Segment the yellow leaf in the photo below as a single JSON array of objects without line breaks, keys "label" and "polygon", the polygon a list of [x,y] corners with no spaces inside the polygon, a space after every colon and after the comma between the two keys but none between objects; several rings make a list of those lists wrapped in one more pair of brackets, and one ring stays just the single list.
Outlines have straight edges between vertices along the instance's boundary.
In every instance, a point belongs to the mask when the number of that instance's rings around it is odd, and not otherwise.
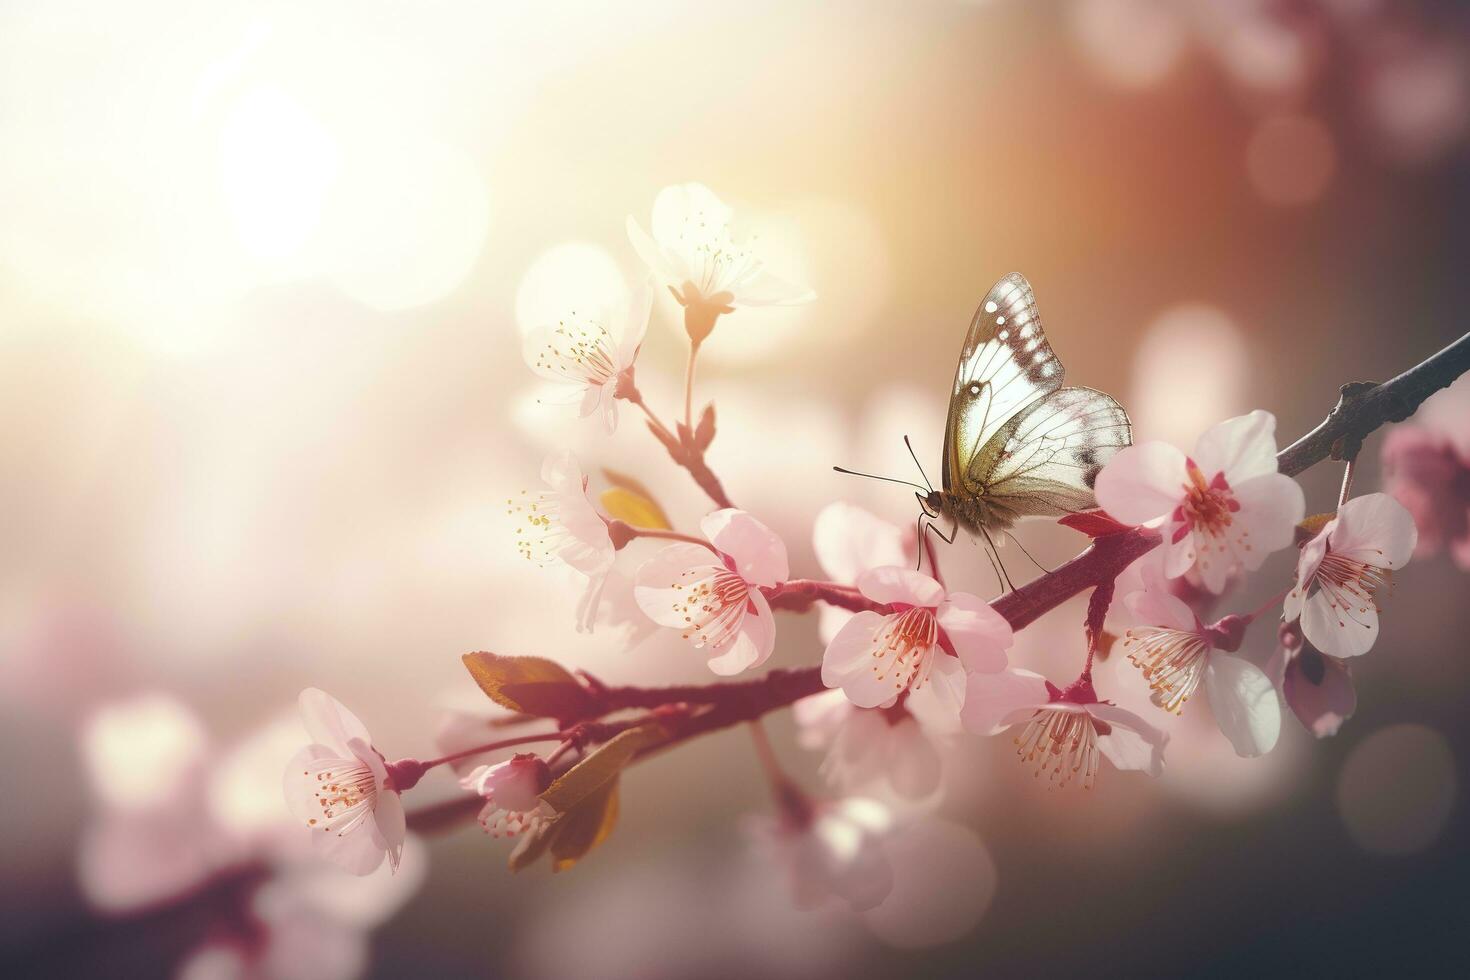
[{"label": "yellow leaf", "polygon": [[583,857],[606,840],[611,834],[616,824],[619,812],[619,780],[615,777],[598,790],[582,800],[575,808],[557,821],[557,830],[550,844],[553,873],[570,869]]},{"label": "yellow leaf", "polygon": [[581,717],[589,705],[589,694],[580,682],[560,665],[544,658],[502,656],[487,652],[475,652],[463,656],[464,663],[479,687],[495,702],[513,711],[543,717],[573,719]]},{"label": "yellow leaf", "polygon": [[565,814],[616,778],[638,752],[663,740],[665,732],[661,725],[650,724],[624,731],[598,748],[556,780],[541,794],[541,798],[560,814]]},{"label": "yellow leaf", "polygon": [[611,516],[635,527],[667,530],[672,528],[666,515],[656,502],[626,487],[614,486],[603,491],[600,500],[604,510]]}]

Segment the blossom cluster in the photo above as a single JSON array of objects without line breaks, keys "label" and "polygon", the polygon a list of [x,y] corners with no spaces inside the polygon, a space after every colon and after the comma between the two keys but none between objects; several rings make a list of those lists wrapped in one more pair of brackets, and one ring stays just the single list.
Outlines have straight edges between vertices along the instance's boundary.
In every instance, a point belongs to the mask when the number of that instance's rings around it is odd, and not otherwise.
[{"label": "blossom cluster", "polygon": [[[543,488],[506,499],[521,555],[537,564],[566,566],[584,582],[575,621],[585,632],[630,615],[682,642],[722,682],[686,688],[614,688],[538,656],[466,655],[470,675],[503,714],[440,741],[441,758],[390,760],[351,713],[320,691],[303,694],[301,707],[313,740],[286,766],[286,801],[322,856],[359,875],[398,865],[407,822],[401,797],[438,765],[456,766],[465,806],[490,836],[515,838],[514,870],[547,856],[555,869],[569,868],[608,836],[616,820],[620,773],[643,757],[713,729],[749,721],[776,806],[756,835],[791,874],[798,905],[837,899],[858,910],[881,904],[893,877],[885,846],[911,813],[934,809],[944,794],[946,749],[957,737],[1006,735],[1022,763],[1052,787],[1094,787],[1105,759],[1115,769],[1162,775],[1170,741],[1162,717],[1193,710],[1200,690],[1223,739],[1243,758],[1272,751],[1288,710],[1318,737],[1333,734],[1354,709],[1349,664],[1373,649],[1387,587],[1412,554],[1446,542],[1464,565],[1468,412],[1397,432],[1388,451],[1390,493],[1350,494],[1352,462],[1335,508],[1309,517],[1302,487],[1279,469],[1276,419],[1265,410],[1223,420],[1187,450],[1154,440],[1131,445],[1108,459],[1095,480],[1096,508],[1061,519],[1106,549],[1131,541],[1140,557],[1102,577],[1074,583],[1069,595],[1092,589],[1087,619],[1076,635],[1077,675],[1048,677],[1029,667],[1015,639],[1036,615],[1017,616],[1015,593],[990,599],[946,585],[932,539],[839,500],[815,516],[811,544],[824,578],[795,576],[785,540],[758,515],[735,506],[704,457],[715,436],[714,406],[693,412],[694,361],[722,318],[750,306],[810,302],[813,292],[770,273],[749,241],[736,241],[730,209],[701,184],[663,190],[654,204],[651,234],[630,217],[627,236],[652,276],[621,310],[571,313],[528,333],[524,353],[531,371],[566,388],[581,414],[613,430],[623,401],[640,411],[652,435],[711,501],[695,529],[677,530],[647,487],[606,470],[611,487],[596,494],[589,474],[569,452],[552,453],[542,467]],[[679,302],[690,347],[683,415],[670,424],[646,402],[635,377],[656,292],[662,286]],[[802,746],[822,753],[826,792],[804,790],[784,770],[759,724],[761,714],[791,705]],[[815,611],[823,650],[806,669],[748,678],[773,657],[785,613]],[[1094,660],[1116,641],[1159,715],[1130,712],[1093,677]],[[1209,615],[1248,582],[1264,582],[1275,596],[1251,611]],[[1295,570],[1268,564],[1276,553],[1293,551]]]}]

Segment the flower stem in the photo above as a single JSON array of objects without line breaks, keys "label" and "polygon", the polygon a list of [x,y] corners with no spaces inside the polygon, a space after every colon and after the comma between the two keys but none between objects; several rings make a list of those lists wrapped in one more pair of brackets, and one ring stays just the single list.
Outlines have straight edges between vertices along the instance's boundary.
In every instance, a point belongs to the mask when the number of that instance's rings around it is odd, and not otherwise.
[{"label": "flower stem", "polygon": [[1337,505],[1339,509],[1350,499],[1356,463],[1356,456],[1348,459],[1345,465],[1339,498]]},{"label": "flower stem", "polygon": [[1269,599],[1256,609],[1244,617],[1247,622],[1252,622],[1265,612],[1283,601],[1285,597],[1291,590],[1293,586],[1290,585]]},{"label": "flower stem", "polygon": [[636,538],[656,538],[690,543],[702,546],[718,554],[717,549],[708,541],[699,537],[671,530],[634,527],[630,525],[632,536]]},{"label": "flower stem", "polygon": [[543,741],[562,740],[567,734],[559,731],[547,733],[521,736],[489,743],[421,763],[425,769],[431,768],[472,756],[519,745]]},{"label": "flower stem", "polygon": [[700,341],[691,339],[690,350],[687,364],[684,403],[684,423],[687,429],[693,432],[692,409],[692,392],[695,374],[697,355],[701,345]]}]

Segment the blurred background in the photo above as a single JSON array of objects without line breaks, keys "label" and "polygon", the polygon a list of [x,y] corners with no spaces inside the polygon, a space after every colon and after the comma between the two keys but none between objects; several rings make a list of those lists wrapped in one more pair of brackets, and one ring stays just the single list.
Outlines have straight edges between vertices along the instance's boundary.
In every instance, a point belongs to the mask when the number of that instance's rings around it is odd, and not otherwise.
[{"label": "blurred background", "polygon": [[[621,3],[22,3],[0,5],[0,746],[7,790],[0,806],[0,971],[9,976],[241,976],[195,871],[274,820],[297,692],[321,686],[353,708],[390,755],[430,756],[446,709],[480,698],[458,660],[468,650],[542,654],[621,683],[709,680],[702,658],[663,635],[626,650],[609,635],[575,633],[571,577],[526,568],[497,501],[536,482],[541,456],[554,447],[641,478],[686,530],[707,502],[629,415],[615,436],[545,400],[520,354],[521,333],[570,306],[614,301],[645,274],[623,231],[665,185],[697,179],[733,206],[775,272],[817,290],[814,304],[729,315],[705,347],[697,396],[717,401],[721,428],[709,459],[734,498],[785,537],[796,575],[817,575],[810,526],[823,504],[843,498],[907,523],[914,505],[902,488],[836,476],[833,462],[908,477],[905,432],[935,476],[953,362],[973,309],[993,280],[1016,269],[1028,276],[1069,380],[1115,393],[1143,437],[1188,443],[1213,421],[1260,406],[1276,413],[1283,444],[1317,424],[1346,380],[1384,380],[1465,331],[1470,14],[1449,3],[1075,0],[1071,2]],[[1336,737],[1317,742],[1288,717],[1279,747],[1264,759],[1238,760],[1200,707],[1177,721],[1163,778],[1104,770],[1093,792],[1045,792],[1002,740],[961,739],[947,757],[947,798],[898,868],[896,896],[867,916],[795,912],[745,845],[742,823],[769,802],[745,733],[723,732],[631,771],[616,836],[569,874],[505,871],[506,846],[470,827],[411,848],[397,882],[323,879],[306,908],[295,891],[260,914],[293,933],[267,975],[610,977],[1153,974],[1392,969],[1421,975],[1464,971],[1470,852],[1463,787],[1469,744],[1466,576],[1443,557],[1412,564],[1398,579],[1376,650],[1357,664],[1358,712]],[[679,398],[685,343],[676,305],[658,301],[637,377],[666,416]],[[1081,606],[1072,602],[1025,633],[1016,660],[1067,677],[1082,657]],[[782,616],[775,666],[816,663],[815,617]],[[994,594],[980,550],[960,541],[942,559],[953,581]],[[815,791],[819,757],[797,747],[785,714],[769,723],[781,759]],[[1083,547],[1077,533],[1038,525],[1020,537],[1048,565]],[[1283,585],[1292,561],[1281,554],[1229,606],[1250,609]],[[1309,512],[1331,509],[1341,470],[1333,463],[1304,476]],[[1109,660],[1098,687],[1127,705],[1141,702],[1137,672]],[[450,798],[455,784],[436,772],[408,803]],[[1376,440],[1366,451],[1358,489],[1378,489]]]}]

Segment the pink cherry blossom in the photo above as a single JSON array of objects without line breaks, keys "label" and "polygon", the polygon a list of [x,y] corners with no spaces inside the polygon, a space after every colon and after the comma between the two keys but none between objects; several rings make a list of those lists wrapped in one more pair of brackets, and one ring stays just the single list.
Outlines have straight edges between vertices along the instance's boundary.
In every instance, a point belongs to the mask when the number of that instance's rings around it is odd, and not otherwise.
[{"label": "pink cherry blossom", "polygon": [[571,453],[549,455],[543,463],[542,478],[549,488],[533,494],[523,491],[520,500],[507,500],[508,512],[520,519],[517,547],[523,557],[537,564],[563,563],[585,576],[587,583],[578,606],[578,629],[590,633],[595,622],[606,578],[614,563],[616,552],[605,523],[587,494],[587,480]]},{"label": "pink cherry blossom", "polygon": [[1355,657],[1370,650],[1378,633],[1377,591],[1389,579],[1389,572],[1406,564],[1415,549],[1417,533],[1412,516],[1402,505],[1386,494],[1374,493],[1348,500],[1318,534],[1302,548],[1298,563],[1296,587],[1287,594],[1283,606],[1286,620],[1300,619],[1303,635],[1320,651],[1335,657]]},{"label": "pink cherry blossom", "polygon": [[551,381],[572,387],[580,402],[580,416],[600,415],[608,432],[615,432],[617,421],[617,399],[619,388],[630,380],[635,361],[645,334],[654,294],[650,284],[644,284],[632,291],[627,309],[615,315],[590,317],[572,312],[555,324],[545,324],[530,331],[522,341],[525,360],[537,374]]},{"label": "pink cherry blossom", "polygon": [[948,593],[935,579],[911,569],[889,566],[862,573],[856,583],[864,597],[887,606],[888,612],[863,611],[846,623],[827,646],[822,662],[822,681],[829,687],[841,687],[853,704],[867,709],[891,704],[907,691],[912,702],[941,715],[956,717],[965,698],[965,673],[995,673],[1005,668],[1013,634],[1009,623],[982,600],[967,593]]},{"label": "pink cherry blossom", "polygon": [[1152,704],[1177,714],[1196,691],[1203,687],[1217,724],[1241,757],[1256,757],[1272,750],[1279,736],[1281,720],[1280,703],[1271,679],[1256,665],[1232,653],[1239,648],[1246,621],[1238,617],[1227,617],[1212,626],[1205,626],[1185,602],[1173,594],[1155,566],[1144,565],[1144,588],[1125,596],[1124,601],[1137,622],[1148,624],[1127,630],[1122,648],[1150,685]]},{"label": "pink cherry blossom", "polygon": [[368,875],[382,863],[385,855],[395,872],[399,863],[406,833],[405,815],[399,794],[389,786],[386,765],[363,724],[349,710],[321,690],[307,689],[300,696],[301,716],[313,741],[288,762],[284,780],[285,800],[293,815],[312,831],[313,844],[323,856],[356,875]]},{"label": "pink cherry blossom", "polygon": [[801,808],[786,807],[778,819],[751,821],[758,840],[786,870],[791,880],[794,904],[803,909],[817,908],[834,898],[846,902],[853,911],[863,911],[879,905],[888,895],[893,885],[893,870],[884,848],[884,839],[894,826],[890,812],[880,803],[871,799],[856,797],[840,799],[806,801]]},{"label": "pink cherry blossom", "polygon": [[877,786],[887,786],[899,797],[920,801],[935,794],[941,784],[941,761],[937,745],[914,715],[904,708],[870,709],[857,708],[841,690],[834,689],[800,700],[792,707],[802,747],[827,751],[819,772],[826,780],[848,792],[859,792]]},{"label": "pink cherry blossom", "polygon": [[809,302],[816,296],[809,288],[790,283],[770,273],[749,245],[736,244],[731,235],[732,211],[707,187],[696,182],[665,187],[656,197],[652,212],[652,237],[629,215],[626,229],[633,248],[659,279],[668,284],[684,307],[705,304],[727,307],[790,305]]},{"label": "pink cherry blossom", "polygon": [[1222,593],[1233,570],[1255,571],[1269,553],[1286,547],[1293,541],[1293,528],[1305,514],[1304,494],[1295,482],[1276,470],[1275,416],[1261,410],[1221,422],[1200,436],[1191,456],[1164,442],[1145,442],[1120,451],[1098,475],[1095,490],[1099,504],[1115,519],[1130,524],[1157,524],[1162,527],[1165,575],[1173,579],[1195,569],[1203,585],[1212,593]]},{"label": "pink cherry blossom", "polygon": [[1415,557],[1430,557],[1447,548],[1459,568],[1470,571],[1470,378],[1462,377],[1448,388],[1433,395],[1420,408],[1411,422],[1395,427],[1384,441],[1382,455],[1387,491],[1410,511],[1419,534]]},{"label": "pink cherry blossom", "polygon": [[1299,622],[1281,623],[1277,650],[1266,666],[1267,672],[1302,725],[1319,739],[1335,735],[1345,721],[1353,715],[1357,701],[1349,662],[1325,655],[1312,646],[1303,636]]},{"label": "pink cherry blossom", "polygon": [[[819,565],[831,581],[853,585],[861,574],[879,567],[912,565],[915,557],[912,528],[903,528],[882,519],[862,507],[838,500],[828,505],[817,515],[813,527],[813,549]],[[824,603],[818,606],[818,632],[823,644],[829,643],[839,630],[855,613]]]},{"label": "pink cherry blossom", "polygon": [[477,818],[485,831],[497,837],[518,835],[536,826],[539,821],[550,814],[550,809],[539,797],[551,783],[550,772],[545,761],[532,754],[517,754],[510,759],[493,765],[480,765],[460,780],[461,786],[483,797],[487,801]]},{"label": "pink cherry blossom", "polygon": [[775,626],[770,607],[760,588],[783,583],[789,575],[786,549],[780,538],[757,519],[739,509],[727,508],[708,514],[701,522],[701,530],[714,549],[684,542],[667,547],[643,564],[635,575],[634,598],[643,612],[656,624],[681,631],[680,636],[708,654],[708,665],[714,673],[729,676],[763,664],[774,650]]},{"label": "pink cherry blossom", "polygon": [[1022,763],[1035,765],[1038,779],[1044,771],[1053,785],[1060,787],[1077,778],[1086,789],[1092,787],[1102,756],[1119,769],[1146,771],[1157,777],[1163,771],[1163,753],[1169,737],[1136,715],[1109,702],[1098,700],[1089,679],[1080,680],[1063,692],[1039,675],[1019,668],[1010,668],[995,676],[971,675],[961,718],[967,730],[980,735],[994,735],[1016,726],[1024,726],[1015,740]]}]

